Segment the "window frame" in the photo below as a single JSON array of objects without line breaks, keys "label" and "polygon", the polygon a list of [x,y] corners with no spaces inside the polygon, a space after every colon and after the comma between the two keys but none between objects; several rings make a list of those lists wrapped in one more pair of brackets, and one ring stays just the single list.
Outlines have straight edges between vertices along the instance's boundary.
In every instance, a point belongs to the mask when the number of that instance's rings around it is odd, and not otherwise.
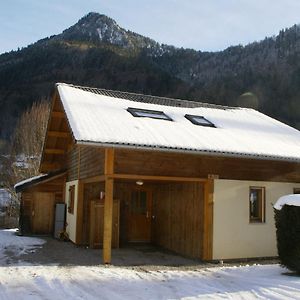
[{"label": "window frame", "polygon": [[68,213],[73,214],[74,214],[75,198],[75,185],[70,185],[68,191]]},{"label": "window frame", "polygon": [[[195,125],[206,127],[210,127],[215,128],[217,127],[210,121],[203,116],[199,115],[197,115],[185,114],[185,118],[189,120],[189,121]],[[201,118],[205,121],[208,122],[203,124],[202,124],[196,121],[195,118]]]},{"label": "window frame", "polygon": [[[127,111],[132,114],[131,115],[135,117],[148,118],[156,119],[160,120],[173,121],[173,119],[167,115],[167,114],[162,111],[151,110],[138,108],[130,107],[129,108],[128,106]],[[150,114],[155,114],[163,116],[161,117],[150,116],[145,115],[145,116],[138,115],[139,111],[141,113],[145,113],[145,114],[149,113]]]},{"label": "window frame", "polygon": [[[266,223],[266,191],[265,187],[261,186],[250,186],[249,189],[249,199],[248,197],[249,205],[249,223],[253,224],[257,223],[261,224],[262,223]],[[257,190],[261,191],[261,200],[259,206],[260,204],[260,212],[258,217],[252,217],[251,214],[251,191],[253,190]]]},{"label": "window frame", "polygon": [[293,188],[293,194],[300,194],[300,188],[296,187],[297,188]]}]

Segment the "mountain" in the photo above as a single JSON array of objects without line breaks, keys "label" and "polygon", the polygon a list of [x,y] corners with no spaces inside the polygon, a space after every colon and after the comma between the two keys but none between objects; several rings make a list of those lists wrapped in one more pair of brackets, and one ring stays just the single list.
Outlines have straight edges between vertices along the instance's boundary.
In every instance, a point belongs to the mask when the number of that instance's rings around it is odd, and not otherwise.
[{"label": "mountain", "polygon": [[34,102],[44,98],[49,98],[55,82],[64,82],[97,87],[188,99],[228,105],[250,106],[300,129],[300,29],[298,25],[281,31],[276,37],[272,37],[244,46],[234,46],[219,52],[203,52],[160,44],[149,38],[121,28],[112,18],[96,13],[90,13],[62,33],[39,41],[25,48],[0,55],[0,117],[1,121],[0,138],[9,139],[19,115]]},{"label": "mountain", "polygon": [[78,21],[78,23],[72,26],[64,31],[58,35],[53,37],[53,40],[70,41],[77,41],[84,42],[89,44],[98,45],[103,43],[122,47],[123,48],[133,50],[136,48],[150,48],[158,50],[162,50],[161,46],[158,43],[151,39],[130,31],[126,30],[122,28],[112,19],[104,15],[96,13],[90,13]]}]

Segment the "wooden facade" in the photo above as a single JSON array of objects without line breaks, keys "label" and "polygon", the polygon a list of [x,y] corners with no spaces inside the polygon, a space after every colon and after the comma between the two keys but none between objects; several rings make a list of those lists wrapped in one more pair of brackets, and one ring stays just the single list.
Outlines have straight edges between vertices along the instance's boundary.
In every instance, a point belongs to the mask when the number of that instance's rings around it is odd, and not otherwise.
[{"label": "wooden facade", "polygon": [[65,188],[66,176],[64,173],[44,181],[37,183],[24,189],[21,194],[21,220],[20,220],[22,232],[24,233],[43,234],[53,234],[54,218],[54,211],[56,203],[64,203],[65,201],[64,192]]},{"label": "wooden facade", "polygon": [[[65,202],[64,195],[65,182],[78,181],[78,196],[76,216],[76,238],[73,242],[79,245],[103,246],[103,263],[111,263],[111,248],[130,242],[149,242],[186,256],[206,260],[212,260],[213,238],[213,203],[214,179],[256,180],[290,182],[300,182],[300,164],[294,162],[204,155],[195,153],[176,153],[168,150],[164,151],[101,146],[77,144],[73,137],[61,103],[57,94],[55,94],[47,131],[40,168],[40,172],[52,172],[56,170],[66,170],[66,177],[62,177],[55,183],[47,183],[28,189],[22,193],[23,217],[27,218],[32,232],[36,232],[32,215],[32,206],[34,202],[35,193],[48,192],[55,193],[54,202]],[[47,209],[51,215],[51,209]]]},{"label": "wooden facade", "polygon": [[185,182],[183,183],[171,183],[159,184],[154,186],[153,195],[154,201],[153,206],[153,213],[154,217],[153,224],[153,237],[152,239],[154,243],[165,248],[189,257],[200,258],[204,257],[203,256],[204,204],[204,184],[196,182],[196,183]]}]

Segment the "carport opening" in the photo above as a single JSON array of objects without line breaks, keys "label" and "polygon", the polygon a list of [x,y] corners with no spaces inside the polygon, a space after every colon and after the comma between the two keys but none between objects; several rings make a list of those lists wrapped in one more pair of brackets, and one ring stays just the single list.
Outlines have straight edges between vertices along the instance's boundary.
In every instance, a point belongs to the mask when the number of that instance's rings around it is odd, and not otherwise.
[{"label": "carport opening", "polygon": [[[142,249],[152,249],[156,246],[160,249],[165,249],[187,257],[202,259],[203,239],[204,184],[200,182],[174,182],[144,181],[139,185],[134,180],[116,180],[114,186],[113,224],[112,243],[112,248],[126,248],[130,247]],[[94,248],[101,248],[103,240],[104,185],[103,181],[102,182],[90,183],[84,185],[83,215],[82,224],[82,244]]]}]

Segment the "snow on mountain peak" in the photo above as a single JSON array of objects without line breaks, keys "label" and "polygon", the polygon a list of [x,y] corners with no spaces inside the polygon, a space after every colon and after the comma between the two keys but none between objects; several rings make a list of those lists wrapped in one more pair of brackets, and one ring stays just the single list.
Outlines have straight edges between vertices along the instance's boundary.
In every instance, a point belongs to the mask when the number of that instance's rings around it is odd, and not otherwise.
[{"label": "snow on mountain peak", "polygon": [[91,43],[96,45],[101,43],[114,45],[129,49],[137,48],[140,49],[144,48],[148,50],[148,55],[155,56],[159,56],[173,48],[172,46],[162,45],[151,39],[120,27],[116,22],[116,21],[102,14],[91,12],[82,18],[74,25],[63,31],[63,33],[54,37],[56,39],[67,41],[75,41]]}]

